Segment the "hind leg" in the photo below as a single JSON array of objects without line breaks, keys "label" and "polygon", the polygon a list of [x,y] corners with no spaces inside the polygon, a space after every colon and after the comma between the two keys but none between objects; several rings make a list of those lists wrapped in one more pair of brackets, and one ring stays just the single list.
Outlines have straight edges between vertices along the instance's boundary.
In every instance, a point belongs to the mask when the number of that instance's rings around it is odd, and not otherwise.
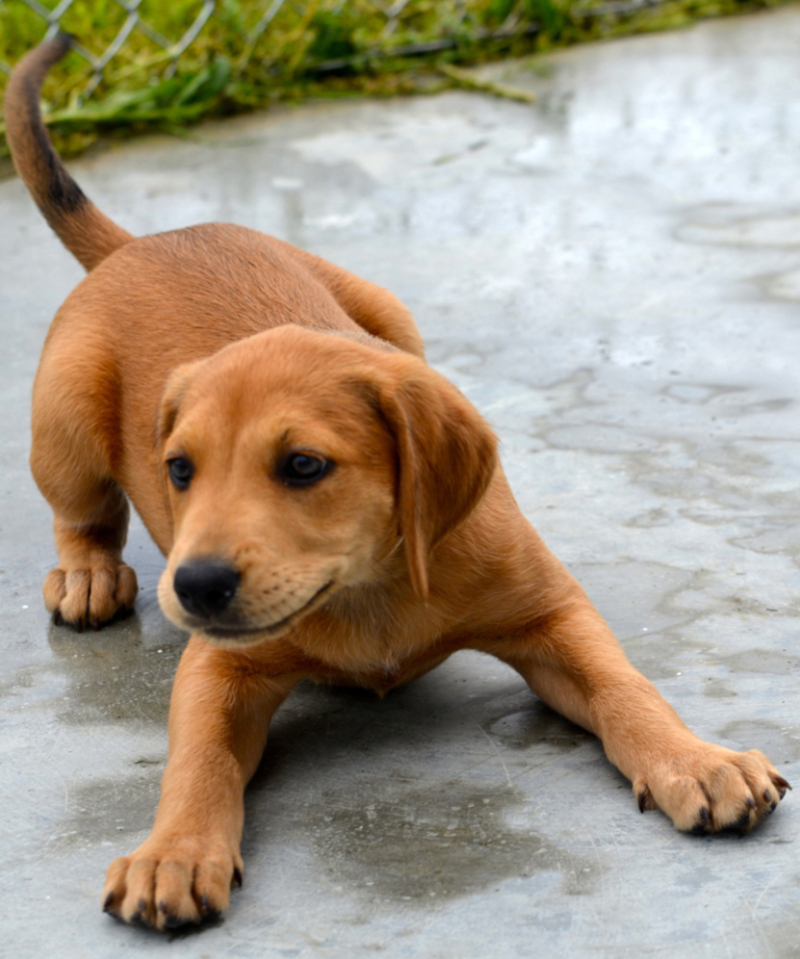
[{"label": "hind leg", "polygon": [[116,486],[106,491],[100,510],[95,509],[93,520],[82,522],[57,514],[54,520],[54,533],[60,564],[48,574],[42,587],[46,606],[55,617],[71,624],[80,631],[90,623],[95,629],[132,608],[138,587],[134,571],[122,561],[122,550],[126,541],[129,513],[128,502],[123,492]]},{"label": "hind leg", "polygon": [[345,312],[369,334],[385,340],[403,350],[424,358],[424,344],[411,313],[392,293],[343,269],[304,251],[289,247],[293,256],[301,261],[327,288]]},{"label": "hind leg", "polygon": [[[54,533],[60,564],[46,576],[43,588],[45,604],[56,620],[63,620],[82,630],[87,624],[97,628],[132,607],[138,588],[134,571],[122,561],[122,553],[127,537],[129,514],[128,500],[121,488],[111,476],[103,446],[92,439],[90,431],[80,428],[80,419],[64,415],[62,406],[59,415],[47,416],[47,404],[37,404],[35,399],[31,466],[37,484],[54,511]],[[73,404],[72,413],[78,412]]]}]

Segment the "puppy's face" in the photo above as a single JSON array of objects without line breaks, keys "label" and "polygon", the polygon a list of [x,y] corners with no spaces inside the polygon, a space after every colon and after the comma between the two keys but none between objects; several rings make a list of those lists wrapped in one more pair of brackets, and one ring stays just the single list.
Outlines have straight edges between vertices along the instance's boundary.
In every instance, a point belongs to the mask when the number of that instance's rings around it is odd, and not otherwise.
[{"label": "puppy's face", "polygon": [[[174,372],[162,405],[160,431],[165,490],[173,523],[173,545],[159,587],[159,601],[168,619],[221,645],[252,645],[282,635],[344,588],[379,581],[385,573],[385,560],[403,538],[410,542],[423,564],[438,532],[424,529],[427,485],[438,485],[444,512],[453,511],[453,497],[429,470],[430,451],[413,453],[411,433],[424,434],[432,398],[414,396],[422,414],[409,415],[409,403],[398,404],[397,397],[407,383],[409,367],[423,377],[435,377],[434,393],[453,388],[414,357],[384,352],[349,339],[292,327],[281,327],[229,346],[209,359]],[[462,477],[477,498],[488,483],[482,468],[480,480]],[[412,573],[415,587],[426,589],[425,572]],[[404,481],[412,500],[403,505]],[[459,401],[480,420],[458,393]]]},{"label": "puppy's face", "polygon": [[391,437],[369,410],[353,369],[337,369],[333,358],[315,347],[320,336],[293,337],[294,329],[281,329],[230,347],[209,361],[177,371],[165,401],[168,434],[163,441],[162,454],[174,533],[173,544],[159,588],[159,599],[166,616],[179,626],[222,643],[248,644],[281,634],[340,589],[373,578],[381,561],[397,542],[395,511],[395,464]]}]

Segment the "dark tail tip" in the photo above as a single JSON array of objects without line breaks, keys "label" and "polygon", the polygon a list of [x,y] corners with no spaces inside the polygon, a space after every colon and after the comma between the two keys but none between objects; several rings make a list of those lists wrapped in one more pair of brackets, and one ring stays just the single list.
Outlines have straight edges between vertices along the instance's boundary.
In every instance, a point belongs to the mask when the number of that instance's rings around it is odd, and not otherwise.
[{"label": "dark tail tip", "polygon": [[31,51],[17,64],[8,82],[5,109],[8,142],[17,168],[47,218],[70,213],[87,200],[64,168],[54,150],[41,115],[39,99],[42,84],[47,73],[72,47],[74,39],[69,33],[61,32]]},{"label": "dark tail tip", "polygon": [[75,45],[75,37],[62,31],[24,56],[12,72],[6,88],[5,103],[6,135],[16,168],[47,221],[65,245],[87,269],[91,269],[107,256],[133,237],[109,220],[93,206],[67,171],[54,149],[41,114],[39,103],[40,92],[46,73]]},{"label": "dark tail tip", "polygon": [[61,50],[60,56],[64,56],[74,45],[77,38],[72,34],[66,31],[59,30],[52,39],[53,44],[58,46]]}]

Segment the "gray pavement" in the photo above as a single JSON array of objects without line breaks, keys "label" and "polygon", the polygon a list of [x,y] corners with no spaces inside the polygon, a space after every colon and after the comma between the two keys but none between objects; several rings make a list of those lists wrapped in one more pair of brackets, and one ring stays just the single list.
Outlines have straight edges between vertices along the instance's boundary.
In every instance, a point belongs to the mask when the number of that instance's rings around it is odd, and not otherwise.
[{"label": "gray pavement", "polygon": [[[762,747],[790,781],[800,784],[800,424],[800,9],[791,6],[769,14],[566,51],[525,63],[488,67],[489,75],[538,92],[533,106],[462,93],[407,100],[335,103],[258,115],[200,128],[196,140],[147,139],[72,165],[78,180],[103,210],[137,234],[220,218],[273,232],[392,289],[415,311],[434,365],[457,383],[496,426],[509,476],[525,513],[587,588],[630,654],[700,735],[737,748]],[[488,658],[465,653],[386,701],[348,690],[301,687],[280,711],[262,768],[248,793],[244,884],[221,925],[171,940],[115,923],[98,910],[105,867],[146,838],[166,753],[166,715],[172,674],[184,640],[158,612],[154,588],[163,562],[137,522],[126,553],[143,586],[134,619],[85,636],[47,623],[39,586],[54,558],[49,515],[27,471],[29,390],[47,324],[82,271],[50,234],[18,181],[0,182],[0,321],[2,332],[0,573],[4,608],[0,668],[0,953],[17,957],[111,957],[148,952],[179,957],[466,957],[800,957],[800,792],[751,836],[702,839],[681,835],[658,813],[639,814],[627,783],[605,760],[598,742],[545,709],[511,670]]]}]

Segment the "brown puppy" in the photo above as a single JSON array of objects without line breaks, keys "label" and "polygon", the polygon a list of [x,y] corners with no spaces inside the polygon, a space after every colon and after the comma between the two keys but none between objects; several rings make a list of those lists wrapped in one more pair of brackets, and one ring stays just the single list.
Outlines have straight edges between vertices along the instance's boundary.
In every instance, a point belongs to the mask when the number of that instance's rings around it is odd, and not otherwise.
[{"label": "brown puppy", "polygon": [[739,753],[698,740],[648,681],[635,670],[577,583],[552,556],[519,512],[497,460],[495,436],[457,389],[425,365],[420,337],[407,310],[387,292],[275,239],[242,228],[213,224],[136,240],[104,217],[83,195],[54,154],[38,113],[38,90],[47,68],[67,51],[70,40],[63,35],[31,52],[18,66],[7,87],[7,132],[19,172],[57,235],[91,272],[60,308],[47,338],[34,390],[32,469],[54,512],[59,565],[44,582],[45,602],[55,615],[78,627],[109,621],[135,601],[136,579],[122,559],[130,499],[168,560],[158,593],[165,615],[193,634],[178,668],[169,715],[169,756],[153,833],[138,850],[110,865],[103,907],[118,917],[162,928],[196,922],[227,907],[231,883],[240,879],[244,788],[260,760],[272,714],[300,678],[363,685],[382,693],[430,670],[459,648],[486,650],[516,668],[543,701],[601,738],[609,759],[632,781],[640,809],[661,808],[681,830],[749,829],[774,808],[789,786],[759,751]]}]

